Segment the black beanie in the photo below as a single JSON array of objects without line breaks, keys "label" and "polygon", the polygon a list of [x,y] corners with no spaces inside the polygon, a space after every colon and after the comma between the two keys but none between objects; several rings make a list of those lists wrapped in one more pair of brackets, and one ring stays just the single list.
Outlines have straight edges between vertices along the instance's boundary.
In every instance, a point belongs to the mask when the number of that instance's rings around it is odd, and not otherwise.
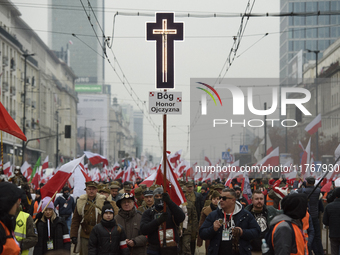
[{"label": "black beanie", "polygon": [[307,209],[308,201],[307,196],[308,195],[299,193],[295,193],[284,197],[281,202],[281,206],[283,210],[284,214],[285,214],[293,219],[301,219],[305,217]]},{"label": "black beanie", "polygon": [[0,185],[0,195],[1,193],[0,200],[0,215],[7,214],[11,209],[17,201],[20,198],[25,194],[23,190],[18,188],[15,184],[10,183],[6,182],[1,182]]},{"label": "black beanie", "polygon": [[110,212],[114,214],[114,210],[113,207],[109,201],[105,201],[104,204],[104,206],[102,208],[102,212],[101,216],[103,217],[104,213],[106,212]]}]

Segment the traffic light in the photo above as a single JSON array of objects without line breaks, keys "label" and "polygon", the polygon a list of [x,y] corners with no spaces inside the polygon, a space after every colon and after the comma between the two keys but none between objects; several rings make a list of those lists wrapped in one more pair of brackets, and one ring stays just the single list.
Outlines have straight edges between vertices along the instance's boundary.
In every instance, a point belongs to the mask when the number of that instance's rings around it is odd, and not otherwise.
[{"label": "traffic light", "polygon": [[71,125],[65,125],[65,138],[71,138]]}]

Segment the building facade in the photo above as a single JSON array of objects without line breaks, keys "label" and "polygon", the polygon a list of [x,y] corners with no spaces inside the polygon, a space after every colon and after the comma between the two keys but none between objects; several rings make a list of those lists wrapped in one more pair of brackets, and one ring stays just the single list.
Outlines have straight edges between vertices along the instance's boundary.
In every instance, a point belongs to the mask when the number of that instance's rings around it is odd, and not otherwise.
[{"label": "building facade", "polygon": [[[307,49],[314,51],[319,50],[320,51],[319,58],[321,58],[325,49],[329,47],[340,35],[340,27],[337,25],[340,24],[340,15],[313,15],[311,16],[289,16],[281,17],[280,24],[280,78],[283,84],[289,84],[288,78],[295,72],[294,65],[291,61],[301,49],[303,52],[302,65],[311,60],[315,60],[315,54],[307,52]],[[321,12],[340,11],[340,2],[335,0],[331,1],[321,1],[307,0],[303,1],[299,0],[281,0],[280,9],[281,13],[302,13]]]},{"label": "building facade", "polygon": [[[102,46],[103,47],[101,28],[104,30],[103,20],[104,16],[104,0],[94,0],[90,1],[91,7],[84,1],[87,13],[90,15],[94,30],[98,32],[100,43],[94,35],[94,33],[82,5],[80,1],[76,0],[49,0],[49,4],[53,6],[53,8],[49,8],[49,30],[53,32],[49,34],[49,46],[55,51],[60,53],[63,52],[68,55],[68,61],[78,78],[77,77],[76,83],[83,84],[103,84],[104,80],[104,62]],[[76,36],[71,36],[73,34]]]},{"label": "building facade", "polygon": [[14,164],[20,165],[25,161],[33,165],[41,155],[42,161],[48,154],[52,167],[60,163],[60,159],[68,160],[76,157],[76,139],[74,135],[69,139],[64,139],[64,125],[71,125],[71,134],[76,134],[77,95],[74,91],[74,81],[76,77],[73,71],[53,53],[37,35],[21,18],[21,14],[14,4],[10,1],[5,0],[6,4],[0,9],[0,44],[1,56],[0,60],[1,76],[1,102],[25,134],[28,141],[23,152],[22,141],[7,133],[3,133],[4,153],[4,163],[10,161]]}]

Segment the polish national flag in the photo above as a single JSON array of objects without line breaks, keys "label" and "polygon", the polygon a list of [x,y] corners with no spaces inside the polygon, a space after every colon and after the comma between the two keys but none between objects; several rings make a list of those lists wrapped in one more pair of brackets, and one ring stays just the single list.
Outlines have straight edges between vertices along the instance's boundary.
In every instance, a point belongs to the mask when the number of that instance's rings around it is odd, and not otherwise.
[{"label": "polish national flag", "polygon": [[30,164],[29,165],[27,161],[25,161],[23,165],[21,167],[21,172],[23,175],[23,176],[27,179],[28,183],[31,177],[32,171],[33,171]]},{"label": "polish national flag", "polygon": [[[183,192],[173,171],[173,169],[168,159],[166,159],[166,164],[167,169],[166,174],[166,182],[164,185],[163,181],[164,167],[163,169],[164,160],[162,160],[162,164],[160,164],[157,173],[158,171],[156,178],[156,184],[165,186],[168,193],[172,201],[178,206],[186,202],[186,199]],[[171,188],[170,190],[169,183],[171,183]]]},{"label": "polish national flag", "polygon": [[84,153],[91,163],[92,165],[96,165],[102,162],[103,163],[103,167],[108,165],[108,160],[106,158],[99,154],[93,153],[89,151],[84,151]]},{"label": "polish national flag", "polygon": [[304,148],[300,140],[299,142],[299,146],[304,152]]},{"label": "polish national flag", "polygon": [[301,163],[301,171],[302,175],[305,175],[307,168],[307,163],[308,165],[308,169],[309,169],[311,154],[310,150],[311,144],[311,138],[310,138],[308,143],[302,156]]},{"label": "polish national flag", "polygon": [[117,172],[115,177],[113,178],[115,179],[119,179],[123,177],[124,173],[125,172],[121,169],[120,168],[118,172]]},{"label": "polish national flag", "polygon": [[321,121],[321,114],[320,114],[314,119],[306,126],[305,131],[306,131],[311,135],[312,135],[317,132],[320,127],[322,126]]},{"label": "polish national flag", "polygon": [[[261,151],[265,151],[264,150],[264,146],[265,140],[264,138],[259,145],[254,153],[254,157],[259,161],[261,160],[263,155],[262,156]],[[268,134],[266,136],[267,139],[266,144],[267,152],[266,150],[266,155],[269,155],[273,150],[272,144],[270,138]],[[263,147],[263,150],[262,149]]]},{"label": "polish national flag", "polygon": [[148,187],[152,186],[155,180],[157,175],[157,171],[156,171],[141,183],[139,184],[144,184]]},{"label": "polish national flag", "polygon": [[114,166],[113,164],[113,170],[118,170],[120,168],[120,164],[119,166],[118,162],[115,162]]},{"label": "polish national flag", "polygon": [[133,177],[135,174],[135,173],[132,167],[130,166],[125,172],[123,176],[122,182],[128,181],[132,181]]},{"label": "polish national flag", "polygon": [[171,163],[174,164],[175,169],[176,168],[178,164],[177,161],[180,161],[181,153],[182,155],[182,150],[178,150],[180,151],[175,152],[175,154],[169,156],[168,158]]},{"label": "polish national flag", "polygon": [[48,168],[49,158],[49,156],[47,155],[42,165],[42,171],[43,171]]},{"label": "polish national flag", "polygon": [[229,174],[228,178],[225,183],[225,187],[229,187],[232,180],[233,179],[244,175],[241,174],[243,173],[238,170],[240,170],[239,166],[239,162],[241,161],[238,160],[232,164],[229,169],[231,170]]},{"label": "polish national flag", "polygon": [[275,166],[279,165],[279,147],[277,147],[269,154],[261,160],[254,165],[259,167],[264,166]]},{"label": "polish national flag", "polygon": [[11,163],[9,162],[7,162],[3,167],[4,174],[8,177],[12,176],[13,172],[12,174],[12,170]]},{"label": "polish national flag", "polygon": [[212,164],[210,160],[206,155],[205,157],[205,161],[209,163],[207,164],[210,166],[212,166]]},{"label": "polish national flag", "polygon": [[59,192],[63,187],[76,168],[77,168],[84,158],[85,156],[84,154],[82,157],[78,158],[67,163],[61,166],[60,168],[53,176],[41,189],[41,197],[42,199],[47,196],[52,197],[57,191]]}]

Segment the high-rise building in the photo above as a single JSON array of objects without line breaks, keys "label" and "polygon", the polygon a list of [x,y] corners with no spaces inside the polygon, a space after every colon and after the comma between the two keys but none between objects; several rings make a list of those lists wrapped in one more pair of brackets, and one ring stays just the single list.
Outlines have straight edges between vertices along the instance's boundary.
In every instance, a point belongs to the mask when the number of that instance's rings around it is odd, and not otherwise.
[{"label": "high-rise building", "polygon": [[143,113],[140,111],[134,111],[133,115],[134,121],[134,131],[136,134],[136,139],[135,137],[136,143],[136,156],[141,159],[141,155],[143,151]]},{"label": "high-rise building", "polygon": [[[78,0],[49,0],[49,4],[52,5],[49,9],[49,31],[52,31],[49,35],[49,47],[56,52],[58,56],[71,66],[78,78],[75,83],[103,84],[104,80],[104,63],[102,45],[103,47],[103,39],[101,29],[104,29],[104,0],[90,0],[91,7],[87,1],[82,1],[93,25],[93,29],[90,24],[87,16],[80,1]],[[94,29],[99,37],[95,37]],[[76,37],[72,36],[73,33]]]},{"label": "high-rise building", "polygon": [[[296,69],[303,67],[301,66],[311,60],[315,60],[316,54],[307,52],[307,49],[314,51],[319,50],[319,60],[323,55],[323,51],[331,45],[340,35],[340,15],[313,15],[309,16],[291,16],[281,17],[280,26],[280,75],[281,83],[289,85],[288,78],[297,73],[302,76],[302,72],[297,72]],[[336,0],[330,1],[323,1],[307,0],[303,1],[299,0],[281,0],[280,9],[281,13],[296,13],[327,12],[334,12],[340,10],[340,1]],[[303,49],[303,54],[302,61],[293,61],[294,56]],[[301,63],[298,65],[295,63]]]}]

